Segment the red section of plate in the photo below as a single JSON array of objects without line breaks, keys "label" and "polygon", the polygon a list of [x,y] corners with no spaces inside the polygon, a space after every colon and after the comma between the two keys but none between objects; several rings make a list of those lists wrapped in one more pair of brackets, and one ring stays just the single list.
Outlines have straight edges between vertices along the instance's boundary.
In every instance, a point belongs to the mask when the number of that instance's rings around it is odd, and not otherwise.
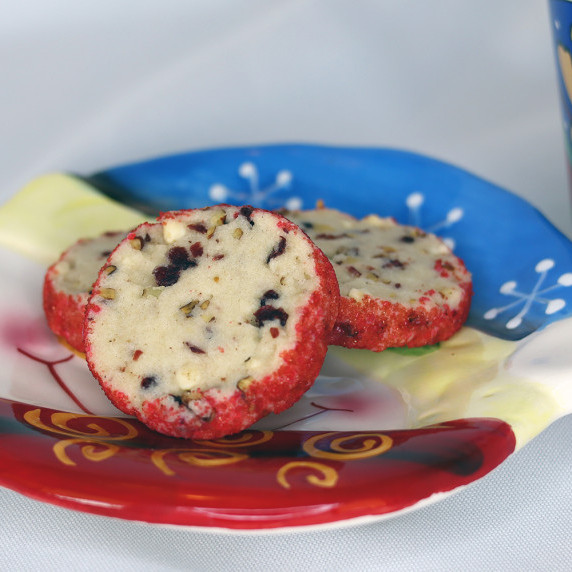
[{"label": "red section of plate", "polygon": [[515,438],[510,426],[500,420],[480,418],[458,420],[414,430],[369,431],[355,432],[248,431],[217,441],[182,440],[160,436],[131,418],[109,418],[63,412],[0,399],[0,484],[34,498],[62,506],[92,513],[155,523],[248,530],[314,525],[340,521],[370,515],[384,515],[409,507],[435,493],[446,492],[479,479],[502,462],[515,449]]}]

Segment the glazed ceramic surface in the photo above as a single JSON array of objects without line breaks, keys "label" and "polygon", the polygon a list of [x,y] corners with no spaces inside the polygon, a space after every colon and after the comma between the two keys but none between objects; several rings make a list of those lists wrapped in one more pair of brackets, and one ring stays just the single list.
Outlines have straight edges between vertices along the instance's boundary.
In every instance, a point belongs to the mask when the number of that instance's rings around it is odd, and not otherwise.
[{"label": "glazed ceramic surface", "polygon": [[158,435],[111,406],[88,371],[84,360],[58,343],[45,324],[40,299],[45,266],[5,248],[0,252],[4,271],[0,276],[0,432],[0,484],[35,498],[87,512],[155,523],[241,530],[270,530],[377,519],[422,505],[483,477],[557,418],[570,412],[572,404],[572,357],[567,348],[572,326],[572,244],[531,206],[510,193],[457,168],[426,157],[389,149],[351,149],[293,145],[212,150],[188,153],[115,168],[84,177],[87,182],[127,204],[149,213],[223,202],[269,208],[313,208],[318,201],[360,217],[374,212],[440,235],[473,273],[475,295],[467,325],[450,340],[429,348],[375,352],[331,348],[321,374],[310,391],[291,410],[265,418],[244,433],[215,441],[181,440]]},{"label": "glazed ceramic surface", "polygon": [[567,163],[569,180],[572,184],[572,3],[568,0],[549,0],[550,19],[552,26],[552,35],[557,74],[557,78],[561,105],[564,138],[567,154]]}]

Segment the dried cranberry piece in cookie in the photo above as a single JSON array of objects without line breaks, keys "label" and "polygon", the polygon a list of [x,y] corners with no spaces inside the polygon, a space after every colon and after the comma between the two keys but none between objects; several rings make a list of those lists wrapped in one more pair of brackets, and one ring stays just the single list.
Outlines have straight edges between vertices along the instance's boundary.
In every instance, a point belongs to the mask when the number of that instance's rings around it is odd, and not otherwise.
[{"label": "dried cranberry piece in cookie", "polygon": [[[68,248],[53,265],[49,267],[45,276],[43,290],[43,305],[46,318],[50,329],[70,346],[80,353],[84,353],[83,326],[85,311],[92,286],[96,279],[100,270],[110,253],[125,236],[127,232],[107,232],[95,238],[81,239]],[[112,270],[108,266],[108,272]]]},{"label": "dried cranberry piece in cookie", "polygon": [[134,232],[151,237],[143,249],[134,248],[128,236],[113,253],[107,264],[115,269],[111,274],[103,267],[90,299],[85,321],[87,363],[110,399],[124,411],[135,414],[142,422],[161,433],[184,438],[215,438],[240,431],[270,412],[277,413],[291,406],[311,386],[319,372],[327,350],[327,340],[339,308],[339,287],[330,261],[297,226],[280,215],[256,208],[221,205],[163,214],[156,223],[143,225]]},{"label": "dried cranberry piece in cookie", "polygon": [[317,210],[284,212],[285,216],[298,224],[323,251],[333,264],[340,286],[341,296],[340,311],[330,338],[330,344],[381,351],[389,347],[416,347],[445,340],[458,330],[467,319],[472,291],[472,279],[464,264],[438,237],[414,227],[397,224],[393,219],[371,215],[360,220],[337,210],[322,208]]}]

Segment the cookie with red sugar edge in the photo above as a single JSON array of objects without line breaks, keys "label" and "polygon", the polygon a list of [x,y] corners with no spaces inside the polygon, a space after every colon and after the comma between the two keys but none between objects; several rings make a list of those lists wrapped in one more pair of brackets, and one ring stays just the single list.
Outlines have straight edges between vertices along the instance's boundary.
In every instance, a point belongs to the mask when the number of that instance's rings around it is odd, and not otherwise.
[{"label": "cookie with red sugar edge", "polygon": [[156,223],[143,223],[123,240],[102,268],[87,306],[85,328],[87,364],[112,402],[123,411],[135,415],[150,428],[173,437],[210,439],[238,433],[269,413],[278,413],[294,404],[315,381],[325,358],[328,337],[339,309],[339,287],[330,261],[297,226],[278,214],[246,206],[217,205],[212,207],[163,213]]},{"label": "cookie with red sugar edge", "polygon": [[468,315],[472,293],[472,279],[462,260],[453,254],[441,239],[416,227],[398,224],[393,218],[382,218],[373,214],[359,220],[336,209],[320,208],[306,211],[280,211],[288,218],[300,226],[326,255],[334,266],[341,291],[340,310],[329,339],[332,345],[381,351],[389,347],[419,347],[448,339],[464,324]]},{"label": "cookie with red sugar edge", "polygon": [[49,267],[44,278],[43,291],[43,307],[49,328],[74,350],[80,353],[84,353],[83,326],[88,299],[93,285],[97,278],[99,271],[114,248],[128,233],[123,232],[107,232],[97,237],[79,240],[64,252],[56,262]]}]

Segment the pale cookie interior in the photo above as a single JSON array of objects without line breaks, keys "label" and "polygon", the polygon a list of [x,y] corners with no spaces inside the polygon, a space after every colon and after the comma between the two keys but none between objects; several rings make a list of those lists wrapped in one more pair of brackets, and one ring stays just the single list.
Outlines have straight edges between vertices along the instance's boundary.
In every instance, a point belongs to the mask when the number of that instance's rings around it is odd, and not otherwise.
[{"label": "pale cookie interior", "polygon": [[128,233],[122,232],[110,232],[95,238],[82,240],[73,245],[55,265],[54,270],[54,286],[57,290],[69,295],[76,295],[89,293],[98,275],[99,271],[112,251]]},{"label": "pale cookie interior", "polygon": [[285,216],[300,226],[332,262],[340,287],[341,295],[360,301],[365,295],[375,298],[401,304],[406,307],[415,307],[422,303],[428,310],[433,306],[442,307],[445,303],[454,308],[459,305],[465,292],[459,284],[470,281],[470,276],[460,261],[438,237],[414,227],[397,224],[393,219],[370,215],[360,220],[333,209],[323,209],[305,211],[287,211]]},{"label": "pale cookie interior", "polygon": [[167,394],[193,399],[208,389],[225,393],[245,388],[252,379],[261,379],[281,365],[281,354],[295,345],[298,334],[296,330],[302,309],[320,283],[316,273],[313,247],[304,235],[295,229],[288,232],[277,227],[278,218],[274,214],[257,211],[251,217],[240,214],[236,207],[198,210],[157,224],[143,226],[136,238],[126,241],[114,252],[93,301],[102,307],[95,315],[89,339],[92,359],[104,381],[115,385],[136,405],[147,399],[157,398]]}]

